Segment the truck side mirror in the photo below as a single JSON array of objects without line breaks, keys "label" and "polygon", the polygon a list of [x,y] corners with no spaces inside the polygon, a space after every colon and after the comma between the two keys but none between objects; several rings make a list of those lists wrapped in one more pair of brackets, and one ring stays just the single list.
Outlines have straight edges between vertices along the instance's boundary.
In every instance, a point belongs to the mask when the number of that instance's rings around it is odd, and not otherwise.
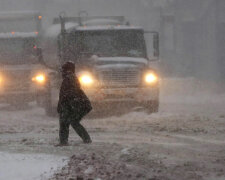
[{"label": "truck side mirror", "polygon": [[154,60],[158,60],[159,58],[159,33],[155,31],[146,31],[144,32],[145,34],[145,38],[147,49],[146,47],[147,51],[149,60],[153,61]]},{"label": "truck side mirror", "polygon": [[155,57],[159,58],[159,34],[157,33],[156,32],[153,36],[153,45],[154,53],[153,53]]}]

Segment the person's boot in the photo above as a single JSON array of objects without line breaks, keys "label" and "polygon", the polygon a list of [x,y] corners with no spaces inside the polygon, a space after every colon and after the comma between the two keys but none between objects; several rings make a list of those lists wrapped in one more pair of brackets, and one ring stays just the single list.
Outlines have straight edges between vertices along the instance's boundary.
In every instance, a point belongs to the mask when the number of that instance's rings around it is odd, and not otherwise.
[{"label": "person's boot", "polygon": [[58,147],[65,146],[69,146],[69,143],[67,142],[60,142],[54,146]]},{"label": "person's boot", "polygon": [[88,144],[92,143],[92,141],[89,137],[89,139],[85,139],[82,141],[86,144]]}]

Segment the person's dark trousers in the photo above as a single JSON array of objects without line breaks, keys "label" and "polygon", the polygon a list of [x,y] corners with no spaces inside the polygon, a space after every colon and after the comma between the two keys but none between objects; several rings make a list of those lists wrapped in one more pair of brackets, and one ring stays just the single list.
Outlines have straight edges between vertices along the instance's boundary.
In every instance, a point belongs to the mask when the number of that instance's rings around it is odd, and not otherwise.
[{"label": "person's dark trousers", "polygon": [[65,113],[61,113],[63,114],[60,114],[60,121],[59,119],[60,126],[59,133],[60,143],[62,144],[66,144],[68,143],[69,131],[69,126],[71,125],[76,132],[81,138],[84,142],[87,142],[91,140],[91,139],[88,133],[84,127],[80,124],[80,118],[75,116],[71,116]]}]

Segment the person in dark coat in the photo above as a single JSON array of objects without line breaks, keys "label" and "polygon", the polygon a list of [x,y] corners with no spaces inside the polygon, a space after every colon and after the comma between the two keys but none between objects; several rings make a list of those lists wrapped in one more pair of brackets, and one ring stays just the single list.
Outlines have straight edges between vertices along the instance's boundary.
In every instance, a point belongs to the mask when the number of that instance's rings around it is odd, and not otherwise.
[{"label": "person in dark coat", "polygon": [[57,110],[60,116],[59,121],[60,126],[59,133],[59,138],[60,142],[59,145],[67,145],[68,143],[69,131],[69,126],[71,125],[78,135],[80,136],[84,143],[90,143],[92,142],[90,137],[88,133],[84,127],[80,124],[81,119],[92,110],[90,101],[81,88],[80,85],[79,81],[75,74],[75,65],[73,62],[67,61],[62,67],[62,75],[63,81],[61,85],[59,96],[59,100]]}]

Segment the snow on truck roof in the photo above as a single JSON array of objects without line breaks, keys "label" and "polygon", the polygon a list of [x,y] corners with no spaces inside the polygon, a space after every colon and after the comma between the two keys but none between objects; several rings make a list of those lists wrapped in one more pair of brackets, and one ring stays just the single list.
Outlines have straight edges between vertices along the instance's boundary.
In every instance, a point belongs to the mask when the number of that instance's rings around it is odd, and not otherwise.
[{"label": "snow on truck roof", "polygon": [[[143,30],[143,28],[141,27],[122,25],[116,26],[108,25],[90,26],[79,26],[79,24],[75,23],[66,23],[65,25],[66,31],[70,33],[78,31],[94,31],[111,30]],[[48,37],[52,38],[56,37],[60,34],[61,30],[61,25],[59,24],[54,24],[45,32],[45,36]]]},{"label": "snow on truck roof", "polygon": [[29,33],[25,32],[27,33],[23,32],[15,32],[11,33],[0,33],[0,38],[2,39],[6,38],[4,39],[9,38],[28,38],[37,37],[38,35],[34,32],[27,32]]},{"label": "snow on truck roof", "polygon": [[[107,20],[107,23],[113,22],[114,23],[116,22],[118,24],[124,24],[125,22],[125,18],[122,16],[83,16],[85,17],[79,16],[81,17],[64,17],[64,19],[66,23],[70,22],[77,23],[81,25],[84,25],[86,21],[86,23],[91,23],[96,22],[98,23],[102,21],[106,22]],[[53,24],[60,24],[60,18],[58,17],[53,19]]]},{"label": "snow on truck roof", "polygon": [[72,31],[77,31],[75,30],[82,31],[92,31],[97,30],[95,31],[100,30],[98,31],[103,30],[143,30],[143,28],[141,27],[135,26],[119,25],[113,26],[109,25],[105,25],[103,26],[80,26],[75,29],[71,30]]},{"label": "snow on truck roof", "polygon": [[[141,27],[136,26],[132,26],[126,23],[124,17],[122,16],[94,16],[92,17],[66,17],[65,20],[65,26],[66,30],[70,33],[78,31],[92,31],[111,30],[143,30],[143,28]],[[60,19],[56,17],[53,21],[53,25],[45,31],[45,36],[52,38],[56,37],[60,34],[61,30]]]},{"label": "snow on truck roof", "polygon": [[99,17],[95,19],[90,17],[91,18],[83,21],[82,20],[82,25],[81,25],[75,29],[78,30],[83,30],[81,31],[90,30],[136,30],[134,29],[138,30],[138,29],[140,30],[144,28],[134,26],[130,26],[128,21],[127,23],[126,23],[124,18],[119,16],[117,18],[117,16],[111,19],[109,18],[111,17]]},{"label": "snow on truck roof", "polygon": [[116,25],[121,24],[121,22],[115,19],[108,19],[100,18],[102,19],[97,19],[87,20],[82,22],[82,25],[90,26],[103,25],[108,25],[106,24],[111,25]]}]

